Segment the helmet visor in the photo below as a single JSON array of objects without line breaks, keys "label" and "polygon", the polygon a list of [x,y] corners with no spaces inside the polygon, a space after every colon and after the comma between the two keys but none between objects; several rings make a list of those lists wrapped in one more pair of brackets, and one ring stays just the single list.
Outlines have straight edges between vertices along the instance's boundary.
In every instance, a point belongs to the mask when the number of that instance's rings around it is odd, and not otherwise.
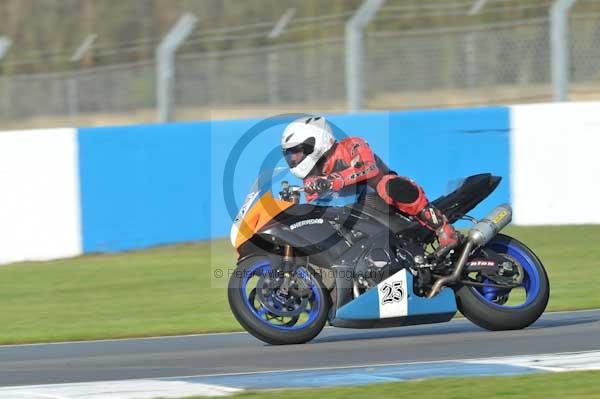
[{"label": "helmet visor", "polygon": [[290,168],[293,168],[300,164],[306,157],[314,151],[315,140],[314,138],[310,138],[300,144],[295,146],[284,150],[284,157]]}]

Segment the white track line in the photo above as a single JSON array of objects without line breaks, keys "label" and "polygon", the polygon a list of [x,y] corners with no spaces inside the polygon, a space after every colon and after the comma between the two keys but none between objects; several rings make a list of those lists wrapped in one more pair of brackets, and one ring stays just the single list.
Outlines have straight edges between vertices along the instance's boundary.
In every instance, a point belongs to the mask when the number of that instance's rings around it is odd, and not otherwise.
[{"label": "white track line", "polygon": [[535,355],[527,355],[506,357],[483,359],[485,360],[471,361],[466,363],[489,364],[499,364],[523,367],[556,372],[580,370],[600,370],[600,351],[590,351],[588,352],[567,353],[559,354]]},{"label": "white track line", "polygon": [[[490,363],[506,361],[512,358],[521,358],[526,356],[509,356],[490,358],[477,358],[455,359],[421,361],[392,363],[356,364],[357,365],[323,367],[305,368],[294,369],[272,370],[245,372],[194,375],[175,377],[164,377],[163,380],[208,377],[232,376],[241,375],[270,374],[284,372],[296,372],[330,370],[339,370],[357,368],[384,367],[389,366],[415,365],[422,364],[436,364],[450,362],[477,363]],[[553,356],[582,355],[588,354],[600,356],[600,350],[594,350],[590,351],[564,352],[534,355],[525,355],[530,358]]]},{"label": "white track line", "polygon": [[[388,366],[395,366],[423,364],[435,364],[453,362],[469,364],[507,365],[554,372],[578,370],[600,370],[600,351],[583,351],[523,356],[511,356],[491,358],[459,359],[380,364],[309,368],[221,374],[186,376],[155,379],[140,379],[128,380],[22,386],[0,388],[0,399],[82,399],[86,398],[119,399],[127,398],[148,399],[157,397],[170,398],[176,398],[195,395],[210,396],[224,396],[243,391],[242,389],[186,380],[202,377],[209,377],[247,375],[255,375],[292,372],[343,370],[353,368],[376,368]],[[469,377],[468,373],[463,377]]]},{"label": "white track line", "polygon": [[[201,333],[193,334],[174,335],[162,336],[140,337],[120,338],[110,339],[88,340],[48,342],[25,344],[18,344],[0,345],[0,351],[2,348],[19,347],[53,345],[82,344],[112,342],[141,341],[183,338],[209,336],[234,335],[247,335],[248,333],[244,331],[236,331],[232,332]],[[593,312],[600,312],[600,308],[595,308],[593,309],[585,309],[569,311],[560,311],[546,312],[542,315]],[[468,321],[468,319],[462,317],[460,318],[455,318],[446,323],[438,323],[433,325],[439,325],[451,323]],[[335,328],[341,330],[341,328],[327,326],[323,329],[331,329]],[[410,327],[415,327],[419,325],[415,325]]]},{"label": "white track line", "polygon": [[6,387],[0,389],[0,399],[13,399],[17,398],[28,399],[80,399],[91,398],[116,399],[133,398],[137,399],[168,398],[178,398],[194,396],[226,396],[243,391],[242,389],[215,385],[180,381],[164,381],[149,379],[139,379],[135,380],[111,381],[60,384]]}]

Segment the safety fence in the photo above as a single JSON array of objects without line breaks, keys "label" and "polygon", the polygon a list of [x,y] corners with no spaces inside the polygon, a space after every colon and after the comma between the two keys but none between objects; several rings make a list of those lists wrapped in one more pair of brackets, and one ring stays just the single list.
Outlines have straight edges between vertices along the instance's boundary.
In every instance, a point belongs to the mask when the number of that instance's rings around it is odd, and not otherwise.
[{"label": "safety fence", "polygon": [[[542,17],[460,26],[432,26],[419,29],[404,30],[377,25],[365,31],[364,74],[364,110],[391,110],[552,101],[550,22],[546,12]],[[285,111],[322,112],[341,112],[347,110],[346,53],[344,36],[216,51],[186,52],[175,58],[174,120],[223,119],[270,115]],[[143,123],[157,121],[156,67],[153,60],[143,62],[106,66],[70,72],[49,74],[0,76],[0,124],[13,128],[24,126],[105,125]],[[570,20],[570,31],[571,99],[587,100],[597,98],[600,93],[599,13],[581,13],[576,8]]]}]

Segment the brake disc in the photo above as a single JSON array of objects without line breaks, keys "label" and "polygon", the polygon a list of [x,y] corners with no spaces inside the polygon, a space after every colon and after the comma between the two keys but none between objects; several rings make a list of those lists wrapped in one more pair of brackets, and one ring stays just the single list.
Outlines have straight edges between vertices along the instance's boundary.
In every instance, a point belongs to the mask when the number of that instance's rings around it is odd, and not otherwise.
[{"label": "brake disc", "polygon": [[257,282],[256,291],[256,295],[264,307],[271,313],[277,316],[286,317],[294,317],[300,315],[306,308],[308,304],[308,296],[300,297],[289,293],[285,295],[281,293],[280,288],[284,279],[280,276],[272,276],[267,274],[261,276]]},{"label": "brake disc", "polygon": [[510,262],[511,266],[516,268],[516,272],[511,276],[507,276],[503,277],[499,276],[485,276],[485,279],[496,284],[506,284],[515,285],[518,287],[507,287],[506,289],[492,288],[483,288],[491,293],[492,291],[497,295],[494,302],[500,305],[505,304],[508,300],[512,289],[522,286],[525,274],[523,267],[514,259],[508,255],[502,254],[501,256],[509,262]]},{"label": "brake disc", "polygon": [[[295,325],[299,318],[299,316],[292,317],[289,321],[285,321],[283,316],[279,316],[268,311],[264,314],[267,321],[276,320],[282,323],[281,326],[291,326]],[[251,290],[249,297],[249,301],[254,310],[259,311],[260,309],[255,306],[256,292],[256,288]],[[259,306],[264,306],[260,301],[259,302]]]},{"label": "brake disc", "polygon": [[506,254],[502,254],[501,256],[507,260],[513,266],[517,269],[515,273],[511,276],[511,283],[514,284],[521,286],[523,283],[525,273],[523,268],[517,260]]}]

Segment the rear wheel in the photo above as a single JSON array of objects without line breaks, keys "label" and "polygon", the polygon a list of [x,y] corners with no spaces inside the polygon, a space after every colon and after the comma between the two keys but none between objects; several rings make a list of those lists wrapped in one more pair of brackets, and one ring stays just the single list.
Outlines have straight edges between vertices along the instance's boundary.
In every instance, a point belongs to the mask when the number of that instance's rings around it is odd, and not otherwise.
[{"label": "rear wheel", "polygon": [[501,290],[490,287],[482,287],[462,286],[456,290],[458,308],[464,316],[474,323],[489,330],[512,330],[525,328],[537,320],[544,311],[548,303],[550,290],[548,278],[543,265],[537,257],[526,245],[511,237],[500,234],[486,245],[486,247],[509,259],[523,271],[522,286],[517,289],[507,290]]},{"label": "rear wheel", "polygon": [[304,267],[297,268],[294,277],[296,283],[286,294],[280,290],[283,279],[270,257],[257,255],[241,261],[229,281],[228,297],[231,310],[238,321],[250,334],[267,343],[276,345],[283,344],[297,344],[309,341],[319,334],[326,322],[329,308],[329,301],[327,293],[318,276],[309,269]]}]

